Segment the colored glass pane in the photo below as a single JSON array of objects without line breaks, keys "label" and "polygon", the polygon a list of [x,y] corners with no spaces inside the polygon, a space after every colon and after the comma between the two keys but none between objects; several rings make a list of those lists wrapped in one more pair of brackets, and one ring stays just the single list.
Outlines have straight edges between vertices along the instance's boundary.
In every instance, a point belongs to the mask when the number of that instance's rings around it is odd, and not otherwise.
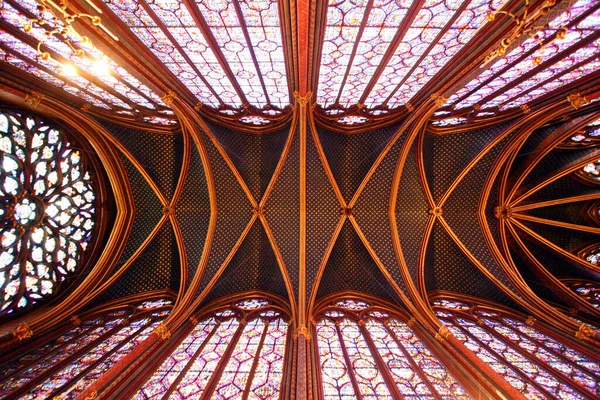
[{"label": "colored glass pane", "polygon": [[[537,33],[537,38],[531,38],[526,40],[503,57],[496,60],[474,79],[449,99],[449,104],[454,104],[457,109],[473,106],[497,92],[506,89],[508,84],[527,73],[536,70],[541,70],[534,79],[523,82],[523,87],[531,87],[551,75],[547,75],[549,60],[560,53],[567,52],[582,40],[594,33],[597,24],[592,22],[598,18],[595,12],[581,21],[576,19],[594,6],[596,2],[592,0],[579,0],[573,4],[569,10],[564,12],[549,22],[547,29],[542,30]],[[486,107],[498,106],[508,99],[510,95],[484,101]],[[562,26],[566,26],[568,30],[566,36],[562,39],[551,40]],[[560,63],[552,68],[561,70],[567,65],[572,65],[573,59],[564,63]],[[538,67],[534,62],[534,57],[541,57],[545,62]],[[519,94],[522,89],[511,88],[513,94]],[[547,44],[540,50],[539,41]],[[516,106],[527,102],[513,103],[510,107]],[[559,60],[563,58],[559,56]]]},{"label": "colored glass pane", "polygon": [[465,45],[486,22],[485,14],[500,7],[505,1],[497,1],[478,0],[469,2],[459,1],[448,1],[426,0],[405,34],[390,60],[365,101],[365,105],[372,108],[386,103],[391,109],[406,103]]},{"label": "colored glass pane", "polygon": [[[576,283],[569,285],[571,289],[595,307],[600,309],[600,284],[592,282]],[[597,261],[600,251],[595,253]]]},{"label": "colored glass pane", "polygon": [[95,196],[90,173],[80,151],[74,149],[60,129],[34,116],[0,109],[0,163],[3,172],[0,181],[0,197],[4,211],[0,218],[0,243],[2,251],[0,255],[0,315],[31,307],[42,299],[48,298],[59,290],[60,283],[77,271],[84,253],[92,237],[95,224]]},{"label": "colored glass pane", "polygon": [[[337,97],[341,96],[337,103],[345,107],[358,103],[368,83],[373,76],[391,43],[410,6],[411,2],[400,2],[385,0],[375,0],[368,11],[366,7],[367,1],[358,3],[349,1],[335,3],[331,2],[328,10],[327,21],[319,78],[319,88],[317,96],[317,102],[325,107],[336,103]],[[351,63],[348,76],[342,88],[342,79]],[[357,28],[364,20],[364,26],[362,31]],[[350,61],[350,54],[354,55]]]},{"label": "colored glass pane", "polygon": [[324,399],[341,399],[348,400],[357,398],[350,380],[349,369],[344,357],[342,349],[342,344],[339,338],[335,324],[330,319],[323,319],[318,322],[316,329],[320,364],[319,366],[321,375],[323,395]]},{"label": "colored glass pane", "polygon": [[600,375],[600,364],[595,360],[536,328],[528,325],[518,319],[506,316],[499,312],[476,309],[473,313],[457,315],[455,310],[448,308],[441,310],[436,308],[436,313],[442,322],[448,325],[453,334],[479,357],[496,371],[504,376],[506,380],[522,392],[533,398],[544,398],[550,396],[561,398],[587,398],[597,396],[600,392],[597,382]]},{"label": "colored glass pane", "polygon": [[149,309],[142,314],[137,314],[130,308],[124,308],[92,319],[85,320],[79,325],[51,339],[46,343],[33,348],[0,366],[0,397],[25,399],[54,398],[71,399],[76,397],[92,382],[96,380],[123,357],[132,351],[134,347],[147,338],[160,322],[169,313],[156,313]]},{"label": "colored glass pane", "polygon": [[391,319],[388,324],[388,329],[394,333],[408,354],[414,361],[417,366],[431,383],[439,394],[443,397],[450,397],[458,399],[467,399],[468,397],[465,391],[456,381],[443,365],[430,351],[408,326],[404,323],[396,319]]},{"label": "colored glass pane", "polygon": [[457,18],[446,29],[441,38],[436,37],[435,45],[429,50],[420,61],[419,65],[410,72],[410,74],[388,101],[388,105],[393,108],[406,103],[436,74],[474,37],[477,32],[486,22],[486,15],[493,10],[501,8],[506,0],[473,0],[460,13],[456,13]]},{"label": "colored glass pane", "polygon": [[405,398],[419,398],[426,399],[445,398],[468,399],[467,394],[438,359],[429,350],[406,324],[380,310],[371,310],[368,303],[352,299],[348,299],[332,303],[333,308],[344,306],[345,310],[325,309],[316,325],[317,341],[323,396],[328,399],[348,399],[357,397],[355,391],[358,390],[363,398],[382,399],[396,398],[398,393]]},{"label": "colored glass pane", "polygon": [[[75,35],[68,35],[69,40],[79,49],[85,51],[85,57],[74,56],[74,51],[57,35],[46,36],[46,29],[34,24],[29,32],[24,32],[22,28],[29,23],[29,19],[38,15],[36,0],[23,0],[17,4],[30,14],[25,15],[7,2],[0,4],[3,20],[20,32],[14,34],[4,31],[0,37],[0,42],[13,52],[18,61],[10,59],[6,61],[66,90],[63,81],[73,81],[77,85],[70,85],[72,94],[83,98],[94,105],[98,105],[96,101],[92,101],[90,95],[98,100],[120,108],[131,109],[131,103],[152,110],[165,105],[154,92],[92,45],[82,43],[81,39]],[[36,41],[43,41],[42,51],[48,51],[55,61],[41,59],[34,47],[30,47],[27,37],[29,35]]]},{"label": "colored glass pane", "polygon": [[279,399],[283,377],[284,356],[288,325],[281,317],[281,312],[269,308],[265,309],[270,303],[263,299],[254,298],[238,302],[229,309],[214,312],[212,316],[200,322],[164,362],[135,396],[134,399],[159,399],[163,398],[196,399],[203,395],[219,399],[238,398],[245,392],[250,399]]},{"label": "colored glass pane", "polygon": [[593,182],[600,182],[600,160],[599,160],[592,162],[584,166],[581,171],[584,176]]},{"label": "colored glass pane", "polygon": [[[160,61],[166,67],[202,102],[216,107],[221,103],[201,77],[205,74],[208,81],[221,91],[224,97],[231,100],[231,104],[241,104],[234,91],[230,89],[230,83],[227,79],[202,35],[184,5],[178,2],[151,2],[141,4],[131,0],[121,0],[115,1],[103,0],[110,9],[152,52]],[[156,16],[164,20],[166,26],[178,31],[171,33],[162,29],[148,11],[153,9]],[[198,69],[193,60],[187,56],[186,49],[180,46],[178,41],[190,47],[189,52],[197,51],[196,59],[203,69]]]}]

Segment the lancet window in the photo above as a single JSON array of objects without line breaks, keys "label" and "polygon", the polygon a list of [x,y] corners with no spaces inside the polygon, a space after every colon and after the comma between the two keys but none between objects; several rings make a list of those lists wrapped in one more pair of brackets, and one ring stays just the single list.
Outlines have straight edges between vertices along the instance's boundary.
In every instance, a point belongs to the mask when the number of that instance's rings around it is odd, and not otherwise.
[{"label": "lancet window", "polygon": [[166,299],[140,301],[130,306],[112,306],[108,310],[93,312],[81,318],[72,318],[71,322],[77,326],[64,329],[49,339],[45,337],[25,347],[15,356],[7,356],[0,360],[0,398],[11,399],[26,399],[49,398],[73,399],[89,385],[109,369],[121,358],[131,352],[133,348],[147,338],[157,326],[169,313],[173,302]]},{"label": "lancet window", "polygon": [[465,391],[431,350],[415,333],[403,317],[387,309],[376,306],[366,301],[349,298],[332,302],[319,311],[316,318],[315,333],[315,341],[321,393],[324,399],[374,398],[379,399],[414,398],[432,399],[447,398],[468,399]]},{"label": "lancet window", "polygon": [[183,340],[154,373],[133,398],[138,399],[165,399],[169,398],[188,399],[235,399],[239,398],[256,399],[278,399],[282,390],[286,356],[286,343],[288,339],[288,312],[267,299],[255,297],[214,307],[211,312],[198,317],[199,321],[190,332],[183,335]]},{"label": "lancet window", "polygon": [[470,302],[445,299],[433,300],[433,307],[440,321],[448,327],[454,336],[483,361],[529,399],[546,398],[558,398],[581,399],[597,398],[600,394],[600,363],[598,358],[584,349],[568,342],[560,336],[542,326],[532,318],[526,320],[518,315],[497,308],[474,304]]}]

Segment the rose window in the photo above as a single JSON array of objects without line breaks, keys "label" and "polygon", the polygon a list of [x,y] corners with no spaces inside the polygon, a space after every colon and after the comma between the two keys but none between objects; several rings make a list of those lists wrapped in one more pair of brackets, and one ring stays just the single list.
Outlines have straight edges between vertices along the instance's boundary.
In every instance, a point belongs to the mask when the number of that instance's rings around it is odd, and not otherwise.
[{"label": "rose window", "polygon": [[76,271],[81,263],[83,254],[89,244],[94,227],[95,197],[90,174],[80,152],[69,143],[62,132],[36,117],[0,109],[0,246],[0,315],[27,308],[57,292],[62,282]]}]

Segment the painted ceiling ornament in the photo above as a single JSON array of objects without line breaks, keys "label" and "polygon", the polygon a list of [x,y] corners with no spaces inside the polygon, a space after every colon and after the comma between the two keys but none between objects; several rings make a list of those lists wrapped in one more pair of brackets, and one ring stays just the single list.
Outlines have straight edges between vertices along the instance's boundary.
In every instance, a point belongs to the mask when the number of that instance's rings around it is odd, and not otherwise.
[{"label": "painted ceiling ornament", "polygon": [[0,315],[29,308],[36,303],[56,293],[64,280],[78,270],[94,229],[95,197],[90,174],[80,153],[72,147],[62,132],[39,118],[11,111],[0,110],[0,161],[1,165],[0,184]]}]

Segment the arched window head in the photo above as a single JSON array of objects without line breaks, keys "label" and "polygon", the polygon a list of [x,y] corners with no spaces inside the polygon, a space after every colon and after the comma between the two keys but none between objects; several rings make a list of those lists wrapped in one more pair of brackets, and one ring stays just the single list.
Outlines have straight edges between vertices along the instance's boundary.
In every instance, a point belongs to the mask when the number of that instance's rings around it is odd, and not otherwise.
[{"label": "arched window head", "polygon": [[578,257],[587,261],[595,266],[599,266],[600,262],[600,242],[591,242],[584,245],[573,251]]},{"label": "arched window head", "polygon": [[145,340],[157,326],[169,314],[173,301],[166,299],[141,301],[125,306],[115,305],[91,312],[86,315],[71,320],[77,326],[61,329],[49,338],[45,337],[12,354],[0,358],[0,399],[57,399],[74,399],[88,386],[117,363],[119,359],[131,352],[135,346]]},{"label": "arched window head", "polygon": [[437,299],[432,302],[434,310],[441,322],[447,326],[455,337],[513,386],[529,399],[540,398],[585,399],[597,398],[600,394],[600,363],[598,358],[589,352],[577,349],[560,336],[533,319],[525,319],[518,315],[496,307],[449,299]]},{"label": "arched window head", "polygon": [[[589,281],[585,281],[573,279],[565,279],[561,281],[563,283],[580,296],[591,304],[596,308],[600,309],[600,283],[596,282]],[[596,262],[600,256],[600,249],[597,249],[596,256]]]},{"label": "arched window head", "polygon": [[189,333],[183,331],[181,342],[137,393],[134,399],[211,399],[215,398],[226,399],[278,399],[282,391],[286,343],[288,336],[288,314],[283,308],[264,298],[254,297],[211,307],[212,311],[196,317],[199,321]]},{"label": "arched window head", "polygon": [[83,258],[92,237],[95,225],[95,195],[90,172],[83,153],[68,141],[65,133],[59,128],[38,117],[19,112],[0,109],[0,246],[0,315],[13,313],[30,307],[41,300],[48,298],[57,292],[62,282],[81,268]]},{"label": "arched window head", "polygon": [[317,369],[320,373],[321,391],[325,400],[358,398],[375,399],[417,398],[444,398],[467,399],[468,395],[431,351],[419,338],[407,323],[405,318],[388,309],[376,306],[367,301],[356,299],[345,299],[332,302],[317,311],[315,330],[316,337]]},{"label": "arched window head", "polygon": [[600,145],[600,117],[584,128],[578,131],[563,142],[559,147],[560,148],[568,149],[571,148],[592,147]]}]

